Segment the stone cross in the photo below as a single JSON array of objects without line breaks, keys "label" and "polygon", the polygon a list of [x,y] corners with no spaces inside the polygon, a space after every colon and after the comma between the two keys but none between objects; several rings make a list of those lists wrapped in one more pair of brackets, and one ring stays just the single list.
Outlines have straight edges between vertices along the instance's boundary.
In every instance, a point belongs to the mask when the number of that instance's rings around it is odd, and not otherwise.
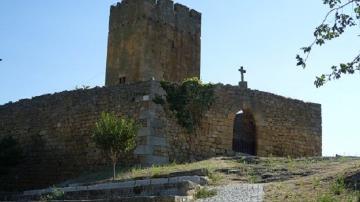
[{"label": "stone cross", "polygon": [[244,82],[244,75],[246,72],[246,71],[242,65],[241,68],[239,70],[241,74],[241,82]]}]

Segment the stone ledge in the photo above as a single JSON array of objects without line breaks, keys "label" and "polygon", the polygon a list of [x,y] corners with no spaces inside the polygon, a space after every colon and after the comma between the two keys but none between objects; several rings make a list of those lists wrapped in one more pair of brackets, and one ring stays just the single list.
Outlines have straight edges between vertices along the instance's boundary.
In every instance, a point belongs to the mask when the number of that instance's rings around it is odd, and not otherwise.
[{"label": "stone ledge", "polygon": [[[96,191],[114,190],[123,189],[131,189],[140,187],[145,190],[149,188],[152,189],[152,186],[157,186],[166,185],[167,187],[171,187],[181,183],[188,182],[193,183],[199,185],[206,185],[208,182],[208,178],[201,176],[180,176],[178,177],[160,178],[141,180],[134,180],[123,182],[98,184],[94,185],[84,186],[79,186],[59,188],[60,191],[67,193],[73,192]],[[37,196],[51,193],[55,189],[51,188],[45,189],[24,191],[22,195],[25,196]]]},{"label": "stone ledge", "polygon": [[[71,187],[59,188],[58,190],[65,192],[63,198],[66,200],[89,200],[100,199],[113,200],[128,199],[128,201],[136,201],[140,198],[142,199],[146,198],[151,201],[153,197],[163,197],[165,200],[168,197],[172,197],[169,201],[176,201],[173,196],[180,196],[181,200],[185,197],[185,199],[192,199],[186,196],[192,197],[200,186],[200,183],[207,183],[207,179],[197,176],[184,176],[182,177],[177,177],[173,179],[169,178],[164,178],[144,180],[133,181],[118,183],[110,183],[87,186]],[[49,194],[55,189],[46,189],[42,190],[25,191],[23,195],[10,196],[0,196],[0,199],[8,200],[10,199],[16,201],[25,201],[40,200],[42,196]]]}]

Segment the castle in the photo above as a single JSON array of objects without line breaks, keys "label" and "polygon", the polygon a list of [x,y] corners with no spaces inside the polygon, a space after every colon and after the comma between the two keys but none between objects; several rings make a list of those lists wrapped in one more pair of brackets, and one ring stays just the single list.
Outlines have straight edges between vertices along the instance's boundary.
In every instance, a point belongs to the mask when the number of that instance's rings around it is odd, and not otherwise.
[{"label": "castle", "polygon": [[185,78],[197,77],[200,78],[200,48],[201,26],[201,14],[194,10],[190,10],[185,6],[179,4],[175,4],[171,1],[167,0],[150,0],[146,1],[132,0],[125,0],[111,7],[110,15],[106,78],[106,86],[110,86],[125,83],[131,83],[141,81],[147,81],[151,79],[160,81],[163,80],[177,82],[181,81]]},{"label": "castle", "polygon": [[261,156],[322,156],[321,105],[287,98],[269,93],[250,89],[243,83],[239,86],[217,84],[214,88],[215,101],[202,118],[196,135],[190,135],[164,106],[156,103],[154,99],[158,96],[167,97],[159,81],[179,82],[190,77],[200,77],[201,14],[182,5],[174,3],[170,0],[125,0],[111,7],[110,16],[107,63],[106,70],[106,87],[68,91],[26,99],[0,106],[0,139],[10,134],[18,141],[25,155],[23,161],[6,176],[0,176],[0,189],[6,187],[21,189],[42,188],[77,176],[82,173],[96,170],[107,164],[107,160],[90,139],[95,124],[102,112],[112,112],[120,116],[130,116],[142,124],[137,136],[137,147],[133,155],[122,158],[122,163],[140,164],[145,166],[204,159],[220,155],[227,155],[240,152]]}]

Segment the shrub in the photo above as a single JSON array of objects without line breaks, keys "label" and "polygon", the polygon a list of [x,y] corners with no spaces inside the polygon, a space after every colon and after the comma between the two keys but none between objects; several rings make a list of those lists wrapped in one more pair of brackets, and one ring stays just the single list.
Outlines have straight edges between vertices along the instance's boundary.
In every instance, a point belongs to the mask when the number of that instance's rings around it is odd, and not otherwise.
[{"label": "shrub", "polygon": [[[174,112],[180,125],[186,128],[189,133],[192,133],[199,124],[203,115],[210,107],[214,101],[214,94],[213,90],[214,86],[211,84],[204,84],[197,78],[195,77],[184,80],[181,84],[166,82],[161,82],[161,87],[165,90],[167,94],[166,99],[169,104],[170,110]],[[157,99],[156,102],[160,103]]]},{"label": "shrub", "polygon": [[135,140],[138,128],[137,124],[132,119],[124,118],[117,118],[114,114],[108,113],[102,113],[100,120],[96,124],[93,135],[93,139],[98,148],[102,150],[111,160],[113,167],[113,178],[115,181],[116,170],[116,166],[119,156],[127,153],[131,151],[135,148],[136,144],[136,140]]},{"label": "shrub", "polygon": [[217,191],[213,189],[211,190],[207,188],[201,188],[196,192],[195,197],[197,199],[209,198],[215,196],[217,193]]},{"label": "shrub", "polygon": [[332,183],[330,188],[331,192],[335,194],[335,195],[339,195],[344,192],[345,188],[346,190],[344,178],[343,176],[340,176],[338,177],[337,178],[333,184]]},{"label": "shrub", "polygon": [[53,188],[51,193],[50,193],[46,195],[44,195],[40,197],[40,201],[46,201],[63,200],[65,195],[65,194],[61,189],[57,188]]},{"label": "shrub", "polygon": [[209,176],[208,176],[210,180],[210,184],[213,185],[218,185],[223,178],[224,178],[222,174],[221,176],[221,174],[214,171],[210,171],[212,172],[209,172]]}]

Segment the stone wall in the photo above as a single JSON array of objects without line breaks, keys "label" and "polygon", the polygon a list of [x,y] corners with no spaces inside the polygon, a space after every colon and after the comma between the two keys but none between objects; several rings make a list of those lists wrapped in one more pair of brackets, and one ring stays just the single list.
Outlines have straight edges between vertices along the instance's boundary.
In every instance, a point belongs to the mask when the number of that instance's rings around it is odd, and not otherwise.
[{"label": "stone wall", "polygon": [[241,110],[251,112],[255,120],[256,130],[256,154],[259,156],[289,156],[293,157],[314,156],[322,156],[322,150],[321,104],[307,103],[297,100],[287,98],[269,93],[247,89],[242,89],[236,86],[231,86],[217,85],[215,91],[216,101],[203,119],[200,127],[196,134],[187,134],[185,130],[177,124],[177,120],[174,116],[170,116],[171,112],[167,111],[158,111],[159,117],[167,117],[162,119],[166,124],[164,131],[171,146],[169,153],[170,160],[180,161],[199,160],[218,155],[230,154],[232,153],[234,121],[236,113]]},{"label": "stone wall", "polygon": [[150,80],[150,79],[171,81],[176,82],[192,77],[200,77],[201,16],[198,12],[180,4],[175,4],[170,0],[124,0],[120,3],[111,7],[109,29],[107,61],[106,82],[107,86],[115,85],[119,84],[121,78],[125,78],[127,83]]},{"label": "stone wall", "polygon": [[[106,88],[96,88],[88,90],[82,90],[70,91],[49,95],[45,95],[0,106],[0,139],[6,135],[10,135],[17,139],[21,146],[24,152],[24,159],[21,164],[11,175],[5,176],[9,179],[0,179],[0,187],[4,182],[10,187],[17,184],[17,188],[40,188],[54,184],[70,178],[76,177],[80,174],[94,170],[107,164],[108,161],[103,156],[100,151],[96,149],[90,138],[96,122],[99,119],[101,112],[112,112],[120,116],[127,116],[133,118],[141,123],[141,131],[148,127],[149,119],[150,98],[147,97],[150,93],[152,82],[145,82],[134,85],[124,85]],[[144,156],[139,150],[137,158],[127,158],[128,163],[132,162],[134,163],[146,161],[147,156]],[[138,142],[140,147],[142,143]]]},{"label": "stone wall", "polygon": [[165,96],[165,92],[157,81],[148,81],[139,83],[84,90],[70,91],[37,97],[0,106],[0,139],[6,135],[10,135],[17,139],[24,151],[25,157],[21,164],[9,175],[0,177],[0,191],[5,185],[14,186],[19,189],[41,188],[55,184],[67,179],[76,177],[82,173],[94,171],[105,165],[107,161],[101,153],[95,147],[90,138],[95,124],[99,117],[101,112],[113,112],[120,116],[130,116],[141,124],[137,140],[138,144],[134,154],[122,159],[128,164],[139,163],[144,166],[163,164],[174,161],[179,162],[184,162],[203,159],[219,155],[232,154],[234,120],[237,112],[241,110],[252,113],[256,129],[256,154],[260,156],[321,156],[322,137],[321,120],[321,108],[319,104],[308,103],[279,96],[269,93],[232,86],[219,84],[215,88],[215,102],[206,114],[195,134],[189,134],[178,124],[175,115],[165,107],[152,101],[158,95]]}]

